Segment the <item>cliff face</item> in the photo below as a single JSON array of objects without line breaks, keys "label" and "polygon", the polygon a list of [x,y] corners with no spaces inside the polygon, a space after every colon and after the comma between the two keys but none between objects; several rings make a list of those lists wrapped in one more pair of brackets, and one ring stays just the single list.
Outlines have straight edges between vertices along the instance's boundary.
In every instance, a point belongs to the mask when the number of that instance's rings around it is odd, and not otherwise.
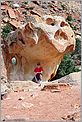
[{"label": "cliff face", "polygon": [[[35,68],[37,63],[40,62],[44,70],[43,76],[43,80],[49,80],[53,74],[53,76],[55,76],[59,65],[64,55],[65,54],[69,52],[74,50],[75,46],[75,36],[71,28],[68,23],[67,23],[63,17],[57,16],[44,15],[43,17],[39,17],[36,15],[35,15],[31,17],[35,19],[35,21],[31,21],[22,27],[21,27],[10,33],[9,34],[5,41],[4,46],[5,44],[4,54],[5,58],[4,58],[7,69],[8,77],[11,80],[32,80],[32,79],[34,76],[34,68]],[[11,60],[14,56],[16,59],[16,64],[13,65],[11,61]]]}]

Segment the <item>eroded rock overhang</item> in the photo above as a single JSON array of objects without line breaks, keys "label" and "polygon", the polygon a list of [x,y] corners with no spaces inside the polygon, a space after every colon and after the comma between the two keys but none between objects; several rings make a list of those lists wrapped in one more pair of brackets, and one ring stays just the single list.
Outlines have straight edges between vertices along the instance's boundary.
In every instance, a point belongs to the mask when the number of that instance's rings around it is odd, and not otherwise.
[{"label": "eroded rock overhang", "polygon": [[[32,79],[34,76],[34,68],[35,68],[37,63],[40,62],[44,70],[43,76],[43,80],[50,80],[52,73],[54,77],[55,76],[60,63],[63,58],[64,54],[65,54],[74,50],[75,48],[75,36],[73,31],[69,24],[67,23],[63,17],[59,16],[44,15],[43,17],[34,16],[31,17],[34,17],[35,21],[31,21],[20,27],[14,31],[10,33],[9,34],[5,41],[6,48],[4,52],[5,57],[5,63],[7,67],[8,78],[11,80],[32,80]],[[13,66],[11,62],[11,60],[14,56],[15,57],[17,61],[15,65]],[[6,50],[7,53],[5,53]]]}]

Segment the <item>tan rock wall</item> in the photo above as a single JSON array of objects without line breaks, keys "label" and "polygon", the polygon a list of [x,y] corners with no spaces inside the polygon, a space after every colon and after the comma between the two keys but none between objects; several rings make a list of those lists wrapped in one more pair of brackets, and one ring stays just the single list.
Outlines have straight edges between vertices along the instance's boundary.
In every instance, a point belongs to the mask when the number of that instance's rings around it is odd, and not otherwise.
[{"label": "tan rock wall", "polygon": [[[9,34],[6,40],[10,57],[10,61],[11,61],[12,57],[15,56],[17,60],[17,64],[13,66],[12,66],[11,62],[9,62],[9,57],[5,56],[8,61],[8,69],[9,79],[12,80],[32,80],[32,79],[34,75],[34,68],[35,68],[37,63],[40,62],[44,70],[43,76],[43,80],[50,80],[52,73],[54,77],[55,76],[59,65],[64,55],[65,54],[69,52],[74,50],[75,46],[75,36],[71,28],[65,20],[64,18],[57,16],[53,16],[55,17],[48,15],[47,16],[43,16],[43,18],[39,17],[40,18],[36,19],[36,23],[31,22],[27,23],[24,27],[17,29],[16,31]],[[35,15],[34,17],[36,17]]]}]

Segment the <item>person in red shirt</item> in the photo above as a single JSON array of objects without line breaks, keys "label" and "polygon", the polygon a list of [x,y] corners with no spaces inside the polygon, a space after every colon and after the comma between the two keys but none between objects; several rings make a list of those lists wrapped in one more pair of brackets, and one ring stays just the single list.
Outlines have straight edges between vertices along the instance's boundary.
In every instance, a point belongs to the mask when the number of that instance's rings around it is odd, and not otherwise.
[{"label": "person in red shirt", "polygon": [[43,73],[43,69],[40,65],[40,63],[37,63],[37,67],[34,69],[35,77],[36,82],[40,83],[41,86],[42,77]]}]

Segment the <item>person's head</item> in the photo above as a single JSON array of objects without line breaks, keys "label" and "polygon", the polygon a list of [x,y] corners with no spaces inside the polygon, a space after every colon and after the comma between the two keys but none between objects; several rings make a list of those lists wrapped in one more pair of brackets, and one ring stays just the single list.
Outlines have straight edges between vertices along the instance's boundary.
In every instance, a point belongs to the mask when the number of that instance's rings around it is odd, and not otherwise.
[{"label": "person's head", "polygon": [[38,61],[37,66],[40,67],[40,62],[39,63]]}]

